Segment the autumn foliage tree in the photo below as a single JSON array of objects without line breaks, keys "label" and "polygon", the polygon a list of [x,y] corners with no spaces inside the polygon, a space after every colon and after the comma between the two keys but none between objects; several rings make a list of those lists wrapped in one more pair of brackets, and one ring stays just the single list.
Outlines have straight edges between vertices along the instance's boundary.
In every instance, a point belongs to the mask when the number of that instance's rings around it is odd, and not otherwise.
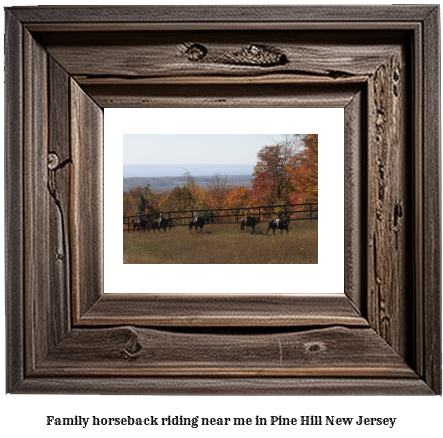
[{"label": "autumn foliage tree", "polygon": [[125,191],[123,194],[123,216],[130,216],[134,214],[134,200],[132,195],[131,197],[131,191]]},{"label": "autumn foliage tree", "polygon": [[207,182],[208,191],[206,193],[207,199],[207,203],[208,207],[217,209],[226,207],[226,202],[229,192],[227,182],[227,176],[219,172],[215,172],[212,177],[211,176]]},{"label": "autumn foliage tree", "polygon": [[265,146],[258,152],[257,157],[258,160],[253,173],[254,179],[252,180],[253,188],[257,201],[261,203],[272,204],[278,204],[289,203],[294,189],[293,187],[290,170],[301,147],[300,135],[285,135],[283,140],[271,146]]},{"label": "autumn foliage tree", "polygon": [[[124,192],[123,207],[123,216],[137,215],[140,210],[145,214],[156,213],[161,209],[165,211],[182,211],[205,210],[229,208],[233,209],[267,205],[271,206],[295,203],[318,203],[318,134],[307,134],[305,135],[284,135],[282,140],[270,146],[265,146],[259,150],[252,180],[252,190],[244,186],[229,186],[227,175],[216,173],[206,181],[206,189],[198,185],[195,179],[189,171],[185,169],[183,181],[185,185],[175,187],[172,191],[154,194],[149,185]],[[226,210],[226,215],[233,213]]]},{"label": "autumn foliage tree", "polygon": [[242,208],[250,206],[253,199],[253,192],[245,186],[235,186],[230,189],[226,200],[226,204],[228,208]]},{"label": "autumn foliage tree", "polygon": [[154,194],[151,190],[149,184],[148,184],[143,188],[139,186],[135,188],[136,195],[135,204],[135,208],[136,212],[141,212],[144,214],[155,212],[156,208],[156,198]]},{"label": "autumn foliage tree", "polygon": [[294,188],[294,194],[292,198],[293,202],[302,203],[318,203],[318,134],[308,134],[303,137],[303,147],[293,160],[293,164],[290,168],[291,181]]},{"label": "autumn foliage tree", "polygon": [[191,190],[187,186],[179,187],[177,186],[170,192],[164,201],[161,205],[161,209],[165,211],[181,211],[192,210],[194,207],[194,198]]},{"label": "autumn foliage tree", "polygon": [[187,188],[188,187],[192,194],[193,199],[191,209],[195,209],[200,210],[205,208],[206,201],[206,197],[205,190],[197,185],[195,179],[192,175],[190,171],[184,169],[185,171],[184,175],[186,184]]},{"label": "autumn foliage tree", "polygon": [[144,187],[138,186],[134,189],[124,192],[123,201],[123,215],[128,216],[137,215],[140,211],[144,214],[148,214],[157,211],[157,199],[155,195],[150,188],[149,183]]}]

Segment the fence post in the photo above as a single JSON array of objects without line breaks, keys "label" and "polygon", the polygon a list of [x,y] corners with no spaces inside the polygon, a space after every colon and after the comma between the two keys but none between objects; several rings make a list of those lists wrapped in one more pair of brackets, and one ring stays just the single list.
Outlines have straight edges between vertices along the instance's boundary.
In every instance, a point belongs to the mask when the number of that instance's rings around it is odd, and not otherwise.
[{"label": "fence post", "polygon": [[287,212],[286,207],[286,203],[284,206],[284,215],[286,218]]},{"label": "fence post", "polygon": [[261,220],[261,207],[259,207],[259,223]]},{"label": "fence post", "polygon": [[310,219],[312,219],[312,205],[310,202]]},{"label": "fence post", "polygon": [[239,210],[237,207],[236,212],[237,216],[236,219],[238,225],[239,219]]}]

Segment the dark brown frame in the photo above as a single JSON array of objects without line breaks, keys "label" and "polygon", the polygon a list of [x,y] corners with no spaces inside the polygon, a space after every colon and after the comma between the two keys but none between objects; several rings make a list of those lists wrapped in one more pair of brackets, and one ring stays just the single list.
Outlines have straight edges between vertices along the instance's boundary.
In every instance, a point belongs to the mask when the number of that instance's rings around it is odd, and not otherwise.
[{"label": "dark brown frame", "polygon": [[[441,394],[440,209],[439,6],[309,7],[172,7],[43,7],[6,9],[6,289],[7,311],[7,392],[18,393],[370,394]],[[103,295],[103,232],[99,206],[102,201],[103,107],[205,106],[345,107],[345,255],[345,295],[312,296],[288,295]]]}]

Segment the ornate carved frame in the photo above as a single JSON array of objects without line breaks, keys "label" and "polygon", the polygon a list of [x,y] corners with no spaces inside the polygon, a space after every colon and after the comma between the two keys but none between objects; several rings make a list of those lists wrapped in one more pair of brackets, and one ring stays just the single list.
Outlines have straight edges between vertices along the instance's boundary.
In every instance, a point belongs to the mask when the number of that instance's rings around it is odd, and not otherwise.
[{"label": "ornate carved frame", "polygon": [[[311,7],[200,7],[65,7],[7,8],[6,13],[6,226],[7,392],[20,393],[366,394],[441,394],[440,212],[439,6]],[[98,207],[103,200],[103,107],[178,107],[341,107],[345,109],[345,255],[345,295],[312,296],[288,295],[154,295],[103,295],[103,218]]]}]

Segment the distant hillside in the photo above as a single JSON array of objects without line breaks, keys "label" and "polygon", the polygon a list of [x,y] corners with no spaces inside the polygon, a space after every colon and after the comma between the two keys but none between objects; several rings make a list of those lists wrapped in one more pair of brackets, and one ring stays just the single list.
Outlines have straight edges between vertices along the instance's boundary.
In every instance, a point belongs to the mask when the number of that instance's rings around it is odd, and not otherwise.
[{"label": "distant hillside", "polygon": [[221,173],[227,175],[252,175],[253,171],[254,165],[232,164],[202,164],[189,163],[185,164],[151,164],[129,165],[123,165],[123,178],[136,177],[182,177],[186,169],[195,177],[210,175],[217,173]]},{"label": "distant hillside", "polygon": [[[182,173],[180,176],[174,177],[135,177],[123,178],[123,192],[132,189],[138,186],[145,187],[148,183],[153,191],[171,191],[174,187],[185,185],[185,178]],[[251,188],[252,187],[251,180],[253,175],[227,175],[227,184],[231,186],[245,186]],[[207,182],[212,176],[197,176],[194,177],[197,184],[202,187],[206,188]]]}]

